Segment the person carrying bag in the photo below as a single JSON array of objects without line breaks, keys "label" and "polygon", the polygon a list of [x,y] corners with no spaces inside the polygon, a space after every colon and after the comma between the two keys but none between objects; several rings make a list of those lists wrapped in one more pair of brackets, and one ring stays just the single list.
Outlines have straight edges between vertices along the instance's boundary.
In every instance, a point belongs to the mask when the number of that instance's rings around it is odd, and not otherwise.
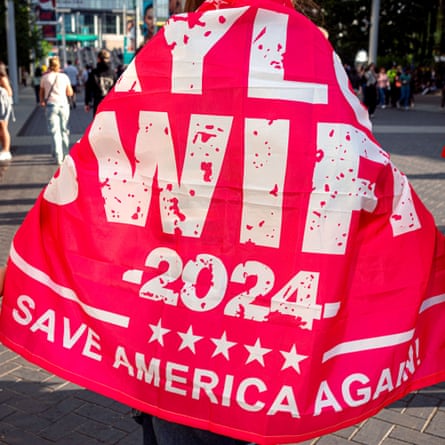
[{"label": "person carrying bag", "polygon": [[52,140],[52,153],[56,160],[58,165],[62,163],[69,150],[69,136],[68,123],[70,112],[68,97],[72,96],[73,92],[69,78],[65,73],[59,72],[60,68],[60,62],[58,57],[52,57],[49,62],[49,72],[42,77],[40,88],[40,103],[45,109],[49,132]]}]

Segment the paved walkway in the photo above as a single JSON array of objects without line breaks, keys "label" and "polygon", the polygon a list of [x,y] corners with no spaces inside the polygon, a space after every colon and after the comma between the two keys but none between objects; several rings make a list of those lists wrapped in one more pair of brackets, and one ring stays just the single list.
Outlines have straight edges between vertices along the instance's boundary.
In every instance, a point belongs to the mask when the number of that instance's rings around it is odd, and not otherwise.
[{"label": "paved walkway", "polygon": [[[136,445],[142,444],[140,429],[131,418],[127,407],[67,382],[31,364],[0,345],[0,445],[93,445],[97,444]],[[377,110],[374,120],[374,130],[377,139],[386,150],[390,152],[396,165],[407,174],[417,192],[436,218],[437,225],[445,232],[445,202],[444,198],[445,160],[440,156],[445,142],[445,112],[440,107],[440,96],[417,96],[415,109],[406,112],[393,109]],[[12,237],[40,191],[57,169],[50,156],[50,143],[42,110],[35,107],[33,92],[30,87],[20,91],[20,103],[16,105],[17,122],[10,124],[14,155],[12,163],[0,165],[0,263],[5,262]],[[445,445],[445,382],[409,395],[361,424],[303,443],[322,445]],[[72,111],[70,123],[72,143],[81,136],[92,118],[84,113],[79,96],[79,106]]]}]

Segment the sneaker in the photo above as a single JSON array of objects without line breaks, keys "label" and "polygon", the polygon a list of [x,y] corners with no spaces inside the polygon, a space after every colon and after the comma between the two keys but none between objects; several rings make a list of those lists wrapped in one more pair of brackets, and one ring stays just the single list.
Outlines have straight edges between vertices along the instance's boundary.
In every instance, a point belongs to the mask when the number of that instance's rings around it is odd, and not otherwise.
[{"label": "sneaker", "polygon": [[8,161],[12,159],[12,156],[10,152],[8,151],[1,151],[0,154],[0,162],[3,161]]}]

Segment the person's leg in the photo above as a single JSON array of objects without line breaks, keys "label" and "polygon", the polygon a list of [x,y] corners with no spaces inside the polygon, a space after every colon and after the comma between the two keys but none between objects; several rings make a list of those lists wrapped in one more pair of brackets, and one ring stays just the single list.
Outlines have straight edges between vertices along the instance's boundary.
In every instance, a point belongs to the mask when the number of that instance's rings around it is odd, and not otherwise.
[{"label": "person's leg", "polygon": [[397,107],[397,90],[395,84],[393,83],[391,87],[390,93],[391,99],[391,105],[394,109],[395,108]]},{"label": "person's leg", "polygon": [[377,103],[377,90],[375,86],[371,86],[370,88],[369,95],[369,113],[371,116],[374,115],[376,109]]},{"label": "person's leg", "polygon": [[246,442],[220,435],[207,431],[178,424],[166,421],[156,417],[152,417],[153,430],[155,434],[158,444],[163,445],[241,445],[246,444]]},{"label": "person's leg", "polygon": [[60,117],[58,107],[51,104],[47,104],[46,111],[47,118],[48,128],[52,141],[53,155],[55,156],[56,160],[59,165],[63,162],[63,146],[61,130]]},{"label": "person's leg", "polygon": [[0,122],[0,142],[2,149],[2,151],[6,152],[10,152],[10,134],[8,128],[8,122],[7,120],[3,120],[1,121]]},{"label": "person's leg", "polygon": [[60,107],[59,113],[60,117],[60,128],[62,140],[62,148],[63,158],[68,154],[70,146],[69,133],[68,123],[70,114],[70,109],[68,105],[64,107]]},{"label": "person's leg", "polygon": [[153,416],[143,413],[138,417],[138,421],[142,425],[143,433],[143,445],[158,445],[153,426]]},{"label": "person's leg", "polygon": [[385,98],[384,89],[382,88],[378,88],[378,102],[379,106],[383,108],[385,105]]},{"label": "person's leg", "polygon": [[408,99],[409,99],[407,94],[408,92],[406,86],[402,86],[401,88],[400,101],[400,105],[405,108],[408,106]]}]

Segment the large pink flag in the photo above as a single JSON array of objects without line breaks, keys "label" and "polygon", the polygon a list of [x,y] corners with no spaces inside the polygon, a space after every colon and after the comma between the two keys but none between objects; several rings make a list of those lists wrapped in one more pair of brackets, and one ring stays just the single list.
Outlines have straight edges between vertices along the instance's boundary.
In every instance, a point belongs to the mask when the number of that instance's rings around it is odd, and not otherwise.
[{"label": "large pink flag", "polygon": [[293,442],[321,435],[361,421],[410,391],[445,380],[445,243],[432,218],[406,180],[373,136],[367,115],[350,88],[341,62],[320,30],[285,3],[265,0],[232,0],[219,9],[208,3],[196,13],[176,15],[139,53],[99,109],[95,119],[42,193],[15,237],[11,250],[0,322],[2,342],[31,361],[67,379],[143,411],[181,423],[264,444]]}]

